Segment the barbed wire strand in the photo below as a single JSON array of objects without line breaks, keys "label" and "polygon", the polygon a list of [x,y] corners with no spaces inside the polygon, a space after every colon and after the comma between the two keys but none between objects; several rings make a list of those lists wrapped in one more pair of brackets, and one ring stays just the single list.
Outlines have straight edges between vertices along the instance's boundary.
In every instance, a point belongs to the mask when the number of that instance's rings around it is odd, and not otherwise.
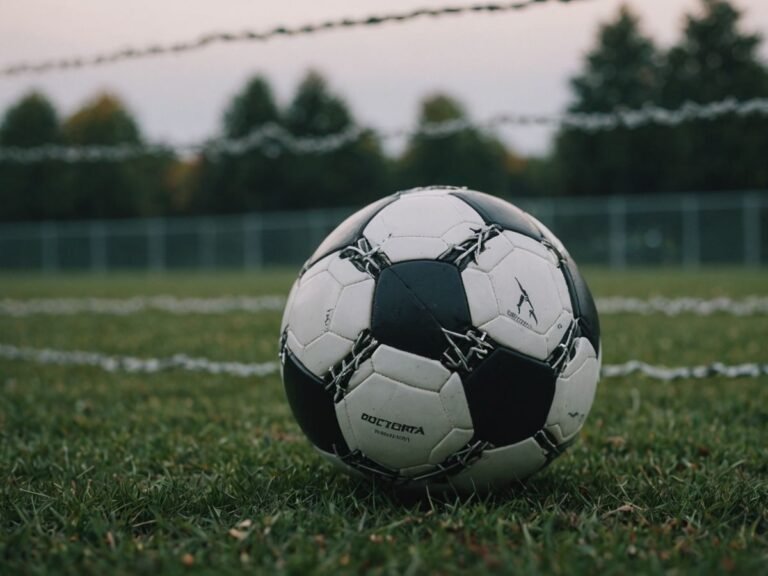
[{"label": "barbed wire strand", "polygon": [[[127,298],[98,298],[0,299],[0,316],[23,317],[38,315],[63,316],[85,314],[124,316],[148,312],[163,312],[177,315],[198,314],[224,314],[238,312],[254,314],[265,312],[281,312],[287,299],[280,295],[248,296],[228,296],[204,298],[183,298],[167,295],[137,296]],[[601,315],[629,314],[677,316],[681,315],[708,316],[716,314],[725,314],[742,317],[768,314],[768,296],[748,296],[741,299],[722,297],[710,299],[689,297],[675,298],[656,297],[648,299],[625,297],[606,297],[595,300]]]},{"label": "barbed wire strand", "polygon": [[[248,363],[219,361],[179,354],[161,358],[143,358],[111,355],[95,352],[31,348],[0,344],[0,359],[26,361],[42,365],[85,366],[95,367],[111,373],[150,374],[171,370],[179,370],[245,378],[270,376],[280,370],[277,362]],[[622,364],[602,366],[601,378],[617,378],[639,375],[652,379],[666,382],[684,379],[706,379],[716,377],[730,378],[756,378],[768,374],[768,364],[752,363],[729,365],[717,362],[706,365],[676,367],[656,366],[635,359]]]},{"label": "barbed wire strand", "polygon": [[704,104],[689,102],[676,109],[668,109],[649,104],[637,110],[623,109],[608,113],[569,113],[557,115],[515,114],[498,114],[477,125],[468,119],[458,119],[424,125],[415,129],[402,128],[389,131],[378,131],[356,126],[337,133],[318,137],[305,137],[295,136],[279,125],[272,123],[261,125],[242,138],[227,138],[199,143],[170,145],[154,144],[140,144],[77,146],[46,145],[37,147],[0,147],[0,161],[28,164],[50,161],[72,163],[109,161],[116,162],[147,156],[167,154],[185,156],[204,154],[213,156],[228,155],[241,155],[258,149],[267,157],[276,157],[285,152],[296,154],[323,154],[330,153],[357,140],[367,134],[376,135],[383,140],[398,139],[417,136],[432,138],[446,137],[473,128],[489,130],[511,126],[549,126],[594,133],[622,128],[635,129],[650,125],[673,127],[694,120],[709,121],[731,116],[742,118],[753,116],[768,116],[768,97],[740,101],[734,98],[727,98],[720,101]]},{"label": "barbed wire strand", "polygon": [[218,44],[226,44],[250,42],[265,42],[279,37],[292,38],[337,30],[376,26],[393,23],[404,23],[420,19],[483,13],[499,13],[523,10],[537,4],[556,3],[564,4],[587,0],[520,0],[513,2],[475,4],[416,9],[411,11],[369,16],[335,19],[295,26],[278,26],[264,31],[250,30],[231,32],[212,32],[191,40],[165,44],[157,43],[141,47],[130,47],[91,56],[81,56],[30,62],[21,62],[8,65],[0,70],[0,76],[14,76],[33,73],[42,73],[58,70],[69,70],[106,65],[124,61],[173,54],[180,54],[199,50]]}]

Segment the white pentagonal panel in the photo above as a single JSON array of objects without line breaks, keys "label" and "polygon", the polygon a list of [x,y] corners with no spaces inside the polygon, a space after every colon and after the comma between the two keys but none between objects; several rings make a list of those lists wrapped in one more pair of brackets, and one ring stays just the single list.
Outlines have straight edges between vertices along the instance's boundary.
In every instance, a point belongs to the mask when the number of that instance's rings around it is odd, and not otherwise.
[{"label": "white pentagonal panel", "polygon": [[488,274],[484,272],[471,268],[467,268],[461,273],[469,308],[473,326],[480,326],[490,321],[498,316],[498,306],[495,292]]},{"label": "white pentagonal panel", "polygon": [[449,480],[452,485],[461,490],[486,489],[492,487],[499,487],[510,483],[516,480],[523,480],[543,467],[547,462],[546,453],[535,440],[530,438],[509,446],[484,451],[480,459],[464,471]]},{"label": "white pentagonal panel", "polygon": [[382,344],[376,350],[371,358],[374,371],[393,380],[421,389],[435,392],[439,392],[444,385],[451,377],[452,373],[439,362],[417,355],[393,348]]},{"label": "white pentagonal panel", "polygon": [[361,383],[374,372],[373,364],[370,358],[360,363],[356,371],[354,371],[347,384],[347,390],[351,391]]},{"label": "white pentagonal panel", "polygon": [[297,279],[292,285],[288,296],[286,300],[286,304],[284,309],[281,322],[280,333],[282,334],[286,327],[288,323],[291,310],[293,305],[293,301],[296,293],[298,291],[298,287],[300,283],[300,279]]},{"label": "white pentagonal panel", "polygon": [[426,197],[443,196],[459,190],[467,190],[463,187],[461,188],[450,186],[445,186],[433,185],[435,186],[416,187],[402,192],[400,197],[419,197],[428,196]]},{"label": "white pentagonal panel", "polygon": [[557,288],[561,303],[564,309],[573,314],[573,309],[574,309],[567,283],[566,283],[562,268],[558,267],[559,268],[553,268],[552,273],[554,283]]},{"label": "white pentagonal panel", "polygon": [[570,256],[567,250],[560,240],[551,231],[551,230],[537,219],[529,214],[528,215],[529,217],[539,229],[542,233],[546,240],[551,243],[560,254],[564,256]]},{"label": "white pentagonal panel", "polygon": [[561,299],[551,272],[552,264],[548,261],[525,250],[515,249],[490,272],[491,279],[499,304],[500,312],[515,322],[538,334],[545,334],[558,318],[563,310]]},{"label": "white pentagonal panel", "polygon": [[555,393],[552,404],[546,423],[546,429],[552,433],[559,443],[566,442],[575,436],[581,428],[590,410],[593,403],[600,372],[600,362],[589,340],[585,338],[578,338],[574,343],[574,356],[565,367],[563,372],[556,382]]},{"label": "white pentagonal panel", "polygon": [[[513,247],[509,253],[487,272],[495,297],[497,315],[478,326],[501,344],[538,359],[545,360],[560,342],[572,319],[570,299],[562,302],[567,290],[563,276],[545,253],[539,254],[522,247]],[[483,282],[478,275],[484,273],[473,263],[462,274],[468,281],[467,295],[471,313],[486,320],[491,301],[487,294],[475,297],[473,287],[483,290]],[[529,239],[517,234],[521,245],[527,245]],[[511,244],[511,237],[506,233],[502,236]]]},{"label": "white pentagonal panel", "polygon": [[293,302],[289,316],[288,325],[298,341],[305,345],[311,342],[329,330],[341,291],[342,287],[333,276],[324,270],[309,278],[302,278],[299,286],[293,298]]},{"label": "white pentagonal panel", "polygon": [[483,227],[478,224],[467,224],[465,221],[456,225],[444,233],[441,238],[446,244],[448,246],[452,246],[460,244],[467,239],[468,229],[469,227],[471,234]]},{"label": "white pentagonal panel", "polygon": [[302,353],[304,349],[304,345],[296,339],[296,338],[289,327],[286,333],[287,336],[286,341],[286,345],[289,350],[298,356]]},{"label": "white pentagonal panel", "polygon": [[429,459],[429,464],[439,464],[443,462],[453,454],[468,444],[472,438],[474,433],[472,429],[467,429],[454,428],[448,434],[431,452]]},{"label": "white pentagonal panel", "polygon": [[294,351],[299,361],[312,373],[321,378],[325,376],[332,366],[338,363],[351,352],[353,345],[353,341],[342,337],[330,332],[326,332],[318,338],[305,346],[301,352]]},{"label": "white pentagonal panel", "polygon": [[470,269],[486,272],[490,272],[514,249],[513,245],[503,233],[487,241],[483,249],[472,264],[470,264]]},{"label": "white pentagonal panel", "polygon": [[[472,236],[476,230],[484,226],[482,218],[469,206],[461,200],[444,193],[426,194],[406,194],[383,209],[370,221],[364,230],[365,236],[373,246],[379,246],[392,262],[416,259],[436,258],[446,250],[450,244],[457,244]],[[429,239],[417,243],[418,238]]]},{"label": "white pentagonal panel", "polygon": [[335,410],[336,416],[341,432],[350,451],[355,451],[359,449],[357,439],[347,408],[346,404],[343,400],[335,404]]},{"label": "white pentagonal panel", "polygon": [[478,327],[489,334],[491,338],[504,346],[536,359],[546,360],[550,354],[546,337],[537,333],[505,316],[499,316],[487,323]]},{"label": "white pentagonal panel", "polygon": [[372,278],[368,278],[343,288],[338,299],[336,307],[333,313],[329,329],[333,333],[351,340],[355,340],[361,331],[370,327],[370,322],[375,282]]},{"label": "white pentagonal panel", "polygon": [[370,279],[369,275],[357,269],[348,258],[341,258],[338,252],[328,263],[327,271],[343,286],[348,286]]},{"label": "white pentagonal panel", "polygon": [[393,237],[386,240],[382,246],[382,250],[392,262],[399,262],[408,260],[429,259],[434,259],[446,251],[449,245],[440,238],[424,237],[415,237],[407,236],[405,237]]},{"label": "white pentagonal panel", "polygon": [[305,282],[323,272],[327,271],[332,261],[338,258],[338,253],[333,253],[321,259],[315,263],[302,274],[299,280]]},{"label": "white pentagonal panel", "polygon": [[356,268],[349,260],[341,258],[338,252],[319,260],[301,276],[292,289],[283,322],[288,334],[287,345],[304,367],[321,378],[325,376],[330,368],[341,361],[351,351],[353,343],[362,331],[370,327],[371,310],[376,280]]},{"label": "white pentagonal panel", "polygon": [[547,350],[551,353],[563,340],[566,333],[574,321],[572,313],[567,310],[563,310],[559,318],[555,322],[545,336],[547,346]]},{"label": "white pentagonal panel", "polygon": [[431,452],[448,434],[453,427],[443,408],[438,393],[418,389],[395,381],[375,372],[345,396],[336,406],[337,418],[342,422],[341,429],[348,445],[357,447],[368,457],[386,467],[398,470],[428,463]]},{"label": "white pentagonal panel", "polygon": [[502,235],[517,249],[525,250],[549,262],[553,267],[557,265],[557,256],[541,242],[537,240],[516,232],[506,231]]},{"label": "white pentagonal panel", "polygon": [[457,373],[454,372],[439,392],[440,398],[445,412],[453,425],[457,428],[471,430],[473,426],[468,404],[461,379]]}]

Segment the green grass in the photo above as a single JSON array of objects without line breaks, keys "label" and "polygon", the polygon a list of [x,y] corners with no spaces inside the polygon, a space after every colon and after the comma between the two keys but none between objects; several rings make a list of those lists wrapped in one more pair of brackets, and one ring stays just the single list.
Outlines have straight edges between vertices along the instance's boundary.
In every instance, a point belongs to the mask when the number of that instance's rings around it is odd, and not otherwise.
[{"label": "green grass", "polygon": [[[149,375],[109,374],[93,368],[44,366],[0,360],[0,574],[47,573],[295,573],[563,573],[761,573],[768,568],[768,378],[664,383],[637,377],[603,381],[580,441],[553,465],[526,483],[492,496],[405,498],[386,489],[337,474],[314,454],[291,417],[278,376],[252,380],[178,372]],[[184,352],[216,359],[257,362],[275,359],[279,313],[181,316],[150,312],[132,316],[0,317],[0,343],[147,356]],[[766,317],[713,316],[709,318],[617,315],[602,318],[606,364],[635,358],[658,364],[768,361]],[[203,296],[286,292],[292,273],[266,275],[203,275],[0,278],[0,297],[132,296],[140,293]],[[768,295],[768,275],[760,272],[728,271],[684,272],[649,270],[613,274],[595,270],[586,272],[597,296]]]}]

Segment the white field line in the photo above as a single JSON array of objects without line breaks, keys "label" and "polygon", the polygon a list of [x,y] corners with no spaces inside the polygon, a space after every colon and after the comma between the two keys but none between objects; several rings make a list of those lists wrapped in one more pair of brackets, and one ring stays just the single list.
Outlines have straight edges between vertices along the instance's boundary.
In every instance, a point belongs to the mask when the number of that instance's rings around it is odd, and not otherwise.
[{"label": "white field line", "polygon": [[[139,296],[122,299],[94,298],[0,299],[0,316],[21,317],[35,315],[72,315],[84,313],[107,315],[127,315],[150,311],[158,311],[181,315],[192,314],[221,314],[234,312],[257,313],[268,311],[282,311],[286,299],[279,295],[255,296],[229,296],[205,298],[183,298],[167,295],[152,296]],[[768,296],[748,296],[739,300],[725,297],[709,299],[687,297],[681,298],[669,298],[657,297],[646,299],[623,297],[597,298],[597,304],[600,314],[633,314],[648,315],[659,314],[674,316],[686,314],[701,316],[717,314],[727,314],[737,316],[768,315]]]},{"label": "white field line", "polygon": [[108,355],[97,352],[29,348],[0,344],[0,358],[4,359],[25,361],[45,365],[91,366],[110,372],[144,373],[149,374],[172,369],[213,374],[222,374],[240,377],[263,377],[277,372],[279,368],[277,361],[258,363],[222,362],[201,358],[191,357],[185,354],[177,354],[163,358],[140,358],[129,356]]},{"label": "white field line", "polygon": [[[140,358],[129,356],[108,355],[97,352],[29,348],[0,344],[0,359],[25,361],[43,365],[87,366],[96,367],[111,373],[124,372],[128,373],[151,374],[172,369],[213,374],[221,374],[245,378],[256,377],[263,377],[277,373],[280,365],[276,362],[248,363],[216,361],[179,354],[163,358]],[[768,375],[768,364],[750,363],[735,365],[727,365],[717,362],[706,365],[674,367],[656,366],[635,360],[621,364],[603,365],[601,377],[606,378],[614,378],[641,375],[651,379],[666,381],[672,381],[682,379],[703,379],[715,377],[734,378],[756,378],[763,375]]]},{"label": "white field line", "polygon": [[72,315],[86,313],[124,316],[149,311],[160,311],[178,315],[189,314],[221,314],[235,312],[258,313],[268,311],[282,311],[286,300],[283,296],[273,295],[251,297],[247,296],[230,296],[207,298],[180,298],[168,295],[138,296],[122,299],[96,298],[64,298],[20,300],[16,299],[0,299],[0,315],[19,317],[34,315]]},{"label": "white field line", "polygon": [[761,315],[768,314],[768,297],[762,296],[748,296],[741,299],[734,299],[726,297],[707,299],[689,297],[675,298],[656,297],[648,299],[643,299],[624,297],[597,298],[597,304],[600,314],[615,314],[632,313],[644,315],[661,314],[672,316],[687,314],[706,316],[720,313],[741,316]]}]

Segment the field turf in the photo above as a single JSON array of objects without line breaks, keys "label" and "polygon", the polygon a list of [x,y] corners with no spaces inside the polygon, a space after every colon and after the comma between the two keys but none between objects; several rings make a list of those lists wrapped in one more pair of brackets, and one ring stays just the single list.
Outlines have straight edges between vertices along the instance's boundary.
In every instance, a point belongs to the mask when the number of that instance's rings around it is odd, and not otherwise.
[{"label": "field turf", "polygon": [[[665,383],[638,376],[603,381],[581,438],[564,456],[526,483],[494,495],[409,497],[337,474],[315,454],[292,419],[277,376],[248,379],[173,371],[152,375],[110,374],[95,368],[43,366],[21,361],[0,360],[0,574],[254,573],[327,574],[348,573],[413,574],[514,573],[537,574],[717,573],[768,574],[768,379],[713,379]],[[261,362],[276,358],[279,313],[176,316],[158,311],[121,317],[95,315],[0,317],[0,344],[155,357],[181,352],[218,360]],[[619,363],[631,359],[675,366],[713,362],[768,362],[768,321],[767,317],[626,315],[603,316],[604,363]],[[285,293],[293,273],[264,275],[229,274],[142,276],[0,277],[0,298],[109,296],[124,297],[145,294],[200,296]],[[723,296],[768,295],[768,273],[731,270],[688,272],[646,270],[621,273],[586,270],[596,296]]]}]

